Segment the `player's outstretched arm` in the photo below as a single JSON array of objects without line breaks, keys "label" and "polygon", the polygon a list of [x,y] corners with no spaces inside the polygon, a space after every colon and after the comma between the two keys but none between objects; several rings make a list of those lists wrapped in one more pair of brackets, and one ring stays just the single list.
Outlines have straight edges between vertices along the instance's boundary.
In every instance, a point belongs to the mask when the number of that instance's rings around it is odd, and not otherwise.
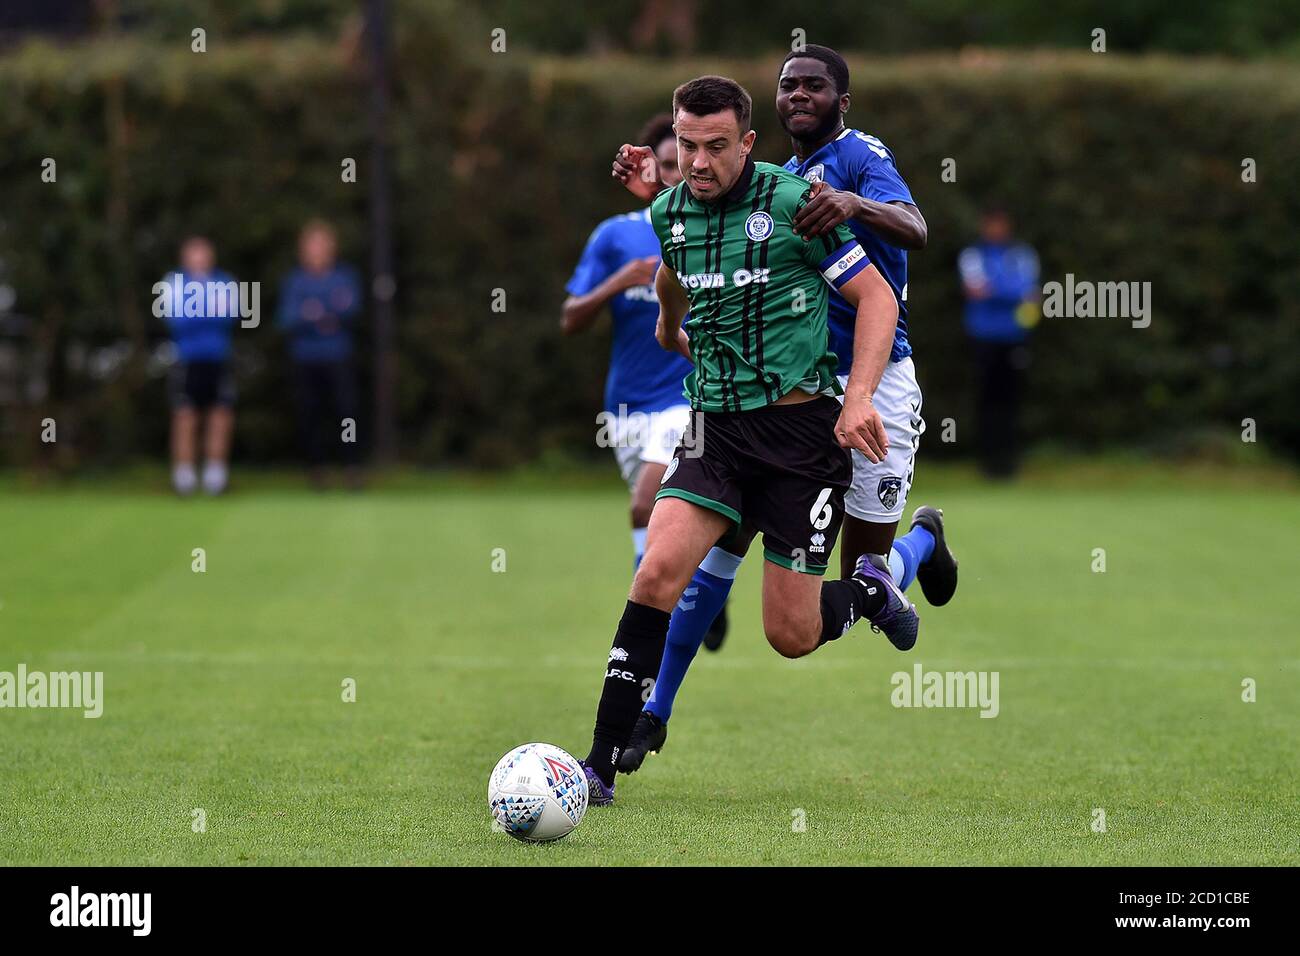
[{"label": "player's outstretched arm", "polygon": [[874,407],[872,398],[890,358],[898,316],[897,302],[889,285],[873,264],[861,271],[839,289],[840,293],[856,310],[853,360],[845,395],[844,408],[836,428],[836,436],[842,446],[857,448],[874,463],[883,460],[888,450],[888,439],[879,413]]},{"label": "player's outstretched arm", "polygon": [[829,233],[838,226],[850,220],[860,222],[885,241],[902,249],[913,250],[924,249],[928,241],[928,227],[920,211],[915,205],[901,201],[881,202],[866,198],[850,191],[837,190],[822,181],[814,184],[809,202],[796,215],[794,223],[796,231],[805,237],[812,238]]},{"label": "player's outstretched arm", "polygon": [[928,242],[928,227],[918,207],[912,204],[900,201],[884,203],[862,197],[862,208],[856,218],[887,242],[900,248],[914,251],[924,249]]},{"label": "player's outstretched arm", "polygon": [[681,325],[689,310],[689,300],[672,270],[661,262],[655,281],[656,294],[660,304],[660,310],[656,326],[656,339],[665,350],[678,352],[690,360],[689,339]]},{"label": "player's outstretched arm", "polygon": [[609,300],[630,288],[640,285],[650,285],[655,275],[655,270],[660,260],[658,256],[650,256],[631,260],[586,294],[568,296],[562,306],[561,330],[564,335],[571,335],[583,331],[593,323]]}]

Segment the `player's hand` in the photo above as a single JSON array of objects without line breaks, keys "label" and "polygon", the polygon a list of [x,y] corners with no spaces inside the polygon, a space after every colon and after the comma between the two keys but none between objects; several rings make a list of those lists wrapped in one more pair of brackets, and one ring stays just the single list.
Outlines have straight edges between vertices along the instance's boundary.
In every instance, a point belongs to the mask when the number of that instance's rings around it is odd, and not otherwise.
[{"label": "player's hand", "polygon": [[614,273],[611,279],[614,287],[621,291],[634,287],[653,284],[660,260],[659,256],[653,255],[648,257],[632,259]]},{"label": "player's hand", "polygon": [[884,460],[889,447],[888,439],[880,414],[874,407],[869,397],[846,395],[843,409],[835,428],[835,434],[840,446],[847,448],[855,448],[861,452],[874,464]]},{"label": "player's hand", "polygon": [[612,176],[642,201],[649,202],[664,188],[659,176],[658,165],[653,150],[647,146],[636,146],[625,144],[620,148],[613,161]]},{"label": "player's hand", "polygon": [[793,221],[794,231],[806,239],[814,238],[830,232],[838,226],[855,217],[859,209],[859,198],[855,193],[834,189],[821,180],[811,185],[811,199],[796,214]]}]

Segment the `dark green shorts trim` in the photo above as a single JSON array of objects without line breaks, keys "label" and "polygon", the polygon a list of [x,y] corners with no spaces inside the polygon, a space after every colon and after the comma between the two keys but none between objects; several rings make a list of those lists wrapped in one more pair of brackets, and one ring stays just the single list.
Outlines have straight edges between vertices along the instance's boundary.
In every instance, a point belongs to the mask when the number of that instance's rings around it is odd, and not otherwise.
[{"label": "dark green shorts trim", "polygon": [[725,504],[684,489],[670,487],[659,490],[655,497],[655,501],[664,497],[676,497],[721,514],[738,525],[741,523],[741,515],[737,511]]},{"label": "dark green shorts trim", "polygon": [[764,551],[765,559],[781,567],[801,573],[818,576],[824,576],[828,566],[824,564],[816,565],[805,562],[802,568],[796,568],[793,559],[785,555],[773,551],[765,546]]}]

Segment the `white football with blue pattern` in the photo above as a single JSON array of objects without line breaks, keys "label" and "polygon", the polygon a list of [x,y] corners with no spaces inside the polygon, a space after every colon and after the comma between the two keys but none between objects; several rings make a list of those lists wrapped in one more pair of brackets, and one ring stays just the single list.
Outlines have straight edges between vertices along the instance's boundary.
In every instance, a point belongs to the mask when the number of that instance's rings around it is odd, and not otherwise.
[{"label": "white football with blue pattern", "polygon": [[573,830],[583,818],[588,804],[588,786],[585,774],[579,762],[564,750],[546,743],[528,743],[514,749],[500,758],[490,777],[488,791],[489,807],[495,821],[507,832],[518,839],[530,842],[544,842],[560,839]]}]

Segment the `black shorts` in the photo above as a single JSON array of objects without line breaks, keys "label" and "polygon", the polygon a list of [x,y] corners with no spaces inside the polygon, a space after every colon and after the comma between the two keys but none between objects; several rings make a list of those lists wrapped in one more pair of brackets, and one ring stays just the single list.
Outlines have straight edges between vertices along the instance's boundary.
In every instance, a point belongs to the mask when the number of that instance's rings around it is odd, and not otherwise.
[{"label": "black shorts", "polygon": [[772,405],[751,411],[719,413],[693,411],[690,424],[666,472],[656,498],[677,497],[725,515],[739,526],[742,521],[764,534],[764,557],[780,566],[815,575],[824,574],[842,522],[844,496],[852,480],[851,454],[837,443],[833,429],[843,407],[833,398],[822,396],[803,403]]},{"label": "black shorts", "polygon": [[203,410],[215,406],[234,406],[235,392],[233,376],[228,362],[214,361],[196,361],[187,363],[181,362],[173,366],[168,381],[170,402],[173,409],[192,408]]}]

